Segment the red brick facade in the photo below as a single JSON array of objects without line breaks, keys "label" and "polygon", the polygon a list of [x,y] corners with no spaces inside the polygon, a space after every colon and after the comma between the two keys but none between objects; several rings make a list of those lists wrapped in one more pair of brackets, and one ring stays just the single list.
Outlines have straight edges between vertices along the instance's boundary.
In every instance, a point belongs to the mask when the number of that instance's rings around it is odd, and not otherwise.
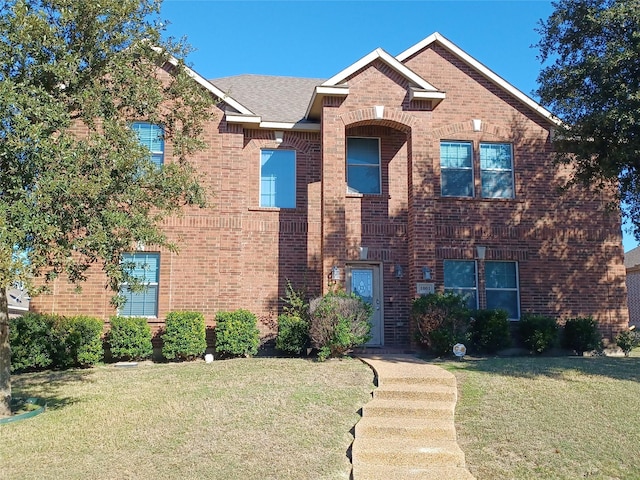
[{"label": "red brick facade", "polygon": [[[486,261],[512,261],[517,263],[520,311],[554,315],[560,318],[592,314],[609,337],[628,324],[621,230],[618,216],[608,211],[605,194],[579,191],[560,194],[558,188],[567,172],[553,164],[551,142],[553,123],[436,41],[403,60],[403,65],[447,95],[440,103],[411,97],[412,80],[383,58],[374,59],[344,79],[349,94],[322,97],[320,129],[286,129],[282,143],[275,142],[274,129],[228,122],[223,103],[205,138],[210,147],[192,158],[202,175],[202,184],[213,192],[210,208],[189,211],[165,223],[166,232],[181,245],[179,255],[161,251],[158,318],[150,320],[160,325],[169,310],[199,310],[211,324],[217,311],[244,308],[261,317],[265,335],[281,310],[287,280],[296,288],[318,294],[328,290],[334,265],[342,274],[337,286],[344,285],[351,268],[374,264],[381,272],[382,345],[408,345],[412,340],[409,312],[419,282],[434,283],[436,290],[442,289],[444,260],[477,260],[479,307],[486,307],[482,272],[485,260],[478,260],[476,246],[486,246]],[[260,148],[296,150],[296,209],[259,208]],[[381,195],[346,194],[345,173],[346,137],[379,137],[381,160]],[[113,314],[103,276],[97,271],[78,294],[60,281],[54,285],[53,294],[33,299],[31,307],[37,310],[98,315],[106,319]],[[480,142],[501,142],[513,145],[514,199],[482,199],[480,193],[480,168],[476,151]],[[441,197],[440,141],[457,140],[472,142],[474,149],[474,198]],[[422,267],[430,268],[432,280],[422,280]],[[369,248],[366,261],[360,259],[360,246]],[[481,120],[480,130],[474,129],[473,119]],[[374,106],[384,106],[381,119]]]}]

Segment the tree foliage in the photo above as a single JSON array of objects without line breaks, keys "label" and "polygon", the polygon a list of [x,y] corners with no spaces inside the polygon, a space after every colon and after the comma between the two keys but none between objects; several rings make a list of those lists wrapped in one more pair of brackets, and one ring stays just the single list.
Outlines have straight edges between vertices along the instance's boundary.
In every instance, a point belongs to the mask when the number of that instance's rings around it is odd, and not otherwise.
[{"label": "tree foliage", "polygon": [[636,238],[640,237],[640,0],[559,0],[553,3],[554,13],[539,26],[541,60],[547,64],[540,74],[538,94],[543,104],[549,107],[562,121],[557,137],[558,160],[575,166],[575,173],[570,183],[579,183],[604,188],[617,187],[627,215],[633,225]]},{"label": "tree foliage", "polygon": [[[114,292],[122,282],[136,283],[120,260],[123,252],[131,251],[138,242],[175,249],[160,228],[163,218],[179,212],[184,205],[205,205],[205,195],[187,158],[204,143],[199,139],[205,121],[211,116],[213,97],[192,79],[182,60],[189,51],[183,42],[163,38],[159,0],[0,0],[0,297],[5,287],[17,280],[29,281],[41,275],[49,281],[64,273],[73,283],[84,280],[88,267],[95,263],[103,269]],[[152,164],[149,151],[141,145],[129,124],[135,120],[161,125],[173,153],[161,169]]]}]

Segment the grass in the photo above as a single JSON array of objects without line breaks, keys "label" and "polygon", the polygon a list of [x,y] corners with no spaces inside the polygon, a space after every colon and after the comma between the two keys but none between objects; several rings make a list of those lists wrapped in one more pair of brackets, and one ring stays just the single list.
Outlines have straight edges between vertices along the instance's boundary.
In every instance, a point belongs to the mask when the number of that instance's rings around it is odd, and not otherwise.
[{"label": "grass", "polygon": [[582,478],[607,480],[640,478],[640,462],[638,446],[640,439],[640,356],[630,358],[588,357],[466,359],[462,362],[445,362],[441,365],[455,374],[458,380],[459,396],[456,412],[456,424],[459,444],[465,453],[468,468],[479,480],[522,479],[545,478],[557,480]]},{"label": "grass", "polygon": [[348,479],[351,466],[347,454],[352,440],[351,429],[359,419],[358,409],[371,398],[373,374],[367,366],[354,359],[334,360],[322,363],[299,359],[256,358],[219,361],[209,364],[203,362],[160,364],[144,363],[136,368],[119,368],[107,365],[88,370],[75,370],[17,375],[13,377],[14,395],[44,397],[48,403],[48,411],[31,419],[0,426],[0,476],[4,479],[165,479],[188,478],[229,479]]}]

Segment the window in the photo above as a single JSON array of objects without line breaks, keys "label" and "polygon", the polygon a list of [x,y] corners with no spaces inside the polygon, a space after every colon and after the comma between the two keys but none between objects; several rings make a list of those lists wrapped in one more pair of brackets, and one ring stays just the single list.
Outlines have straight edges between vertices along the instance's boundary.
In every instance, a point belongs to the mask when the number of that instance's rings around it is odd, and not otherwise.
[{"label": "window", "polygon": [[140,143],[148,148],[151,153],[151,161],[158,167],[162,166],[164,162],[164,134],[163,130],[160,126],[144,122],[135,122],[131,127],[137,135]]},{"label": "window", "polygon": [[482,190],[482,197],[487,198],[514,198],[513,183],[512,149],[510,144],[498,144],[480,143],[480,159]]},{"label": "window", "polygon": [[157,317],[158,311],[159,262],[159,253],[135,252],[137,253],[124,254],[122,259],[123,263],[131,264],[128,270],[130,275],[140,280],[145,286],[143,290],[135,293],[130,290],[128,284],[121,285],[120,291],[120,295],[126,298],[126,303],[119,309],[119,314],[125,316]]},{"label": "window", "polygon": [[474,192],[472,146],[471,142],[463,142],[443,141],[440,148],[441,186],[441,196],[464,197],[474,197]]},{"label": "window", "polygon": [[444,282],[445,292],[451,292],[463,296],[466,300],[469,308],[474,309],[478,309],[477,290],[476,265],[475,261],[444,260]]},{"label": "window", "polygon": [[520,315],[519,310],[517,264],[514,262],[487,262],[485,264],[485,277],[487,309],[501,309],[507,311],[510,319],[519,319]]},{"label": "window", "polygon": [[371,194],[381,194],[380,144],[379,139],[375,138],[363,138],[349,137],[347,140],[347,180],[348,192],[352,193]]},{"label": "window", "polygon": [[295,151],[291,150],[261,150],[260,189],[260,207],[295,208],[296,204],[296,158]]}]

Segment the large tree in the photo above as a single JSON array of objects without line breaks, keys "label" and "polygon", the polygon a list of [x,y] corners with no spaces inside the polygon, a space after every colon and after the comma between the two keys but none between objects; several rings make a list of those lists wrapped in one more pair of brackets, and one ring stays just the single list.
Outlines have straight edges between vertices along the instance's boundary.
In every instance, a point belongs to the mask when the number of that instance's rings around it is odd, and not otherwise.
[{"label": "large tree", "polygon": [[616,187],[626,215],[632,225],[636,238],[640,240],[640,0],[560,0],[553,3],[554,10],[551,16],[540,24],[541,39],[538,44],[542,61],[546,63],[539,77],[539,95],[543,104],[547,105],[562,121],[555,138],[559,161],[573,165],[575,173],[571,183],[607,188]]},{"label": "large tree", "polygon": [[[203,205],[206,198],[188,161],[189,154],[203,145],[199,139],[205,121],[211,116],[213,100],[208,92],[191,79],[182,60],[187,52],[183,43],[163,38],[159,0],[0,0],[0,416],[8,414],[11,394],[6,287],[17,281],[45,284],[60,275],[75,283],[83,280],[90,265],[100,266],[106,274],[107,283],[116,293],[121,282],[130,280],[127,265],[121,263],[122,253],[133,250],[138,242],[171,249],[175,248],[161,231],[162,220],[187,205]],[[171,140],[173,156],[161,169],[152,163],[149,150],[142,145],[130,127],[133,120],[161,125],[166,138]]]}]

